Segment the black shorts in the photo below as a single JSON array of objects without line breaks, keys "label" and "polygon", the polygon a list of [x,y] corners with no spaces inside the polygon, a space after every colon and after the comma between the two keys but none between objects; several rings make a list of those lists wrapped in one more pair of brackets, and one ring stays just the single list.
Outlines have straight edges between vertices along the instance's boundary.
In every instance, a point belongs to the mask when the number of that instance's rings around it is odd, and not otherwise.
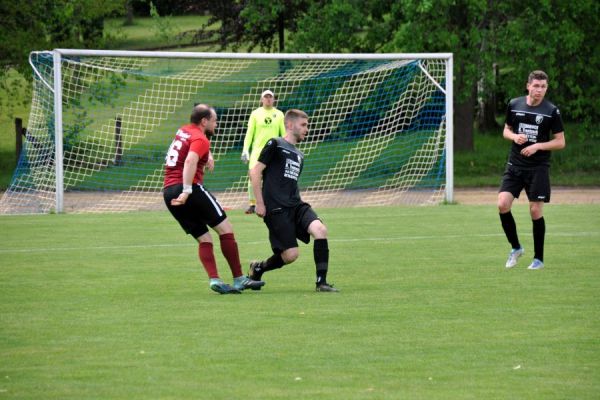
[{"label": "black shorts", "polygon": [[173,206],[170,204],[171,200],[178,197],[182,191],[182,184],[177,184],[165,188],[163,195],[165,203],[171,213],[179,223],[185,232],[197,238],[208,232],[208,226],[213,227],[224,221],[227,217],[225,212],[213,195],[201,185],[193,185],[192,193],[189,196],[185,204],[180,206]]},{"label": "black shorts", "polygon": [[549,173],[549,168],[544,166],[529,170],[508,165],[504,173],[503,178],[499,192],[510,192],[515,198],[519,197],[521,191],[525,189],[529,201],[534,202],[543,202],[548,203],[550,200],[551,191]]},{"label": "black shorts", "polygon": [[263,219],[269,230],[269,238],[273,252],[278,253],[288,249],[298,247],[298,243],[296,238],[307,244],[310,242],[310,235],[308,232],[308,228],[311,223],[316,220],[320,220],[309,204],[303,202],[292,208],[277,208],[268,212]]}]

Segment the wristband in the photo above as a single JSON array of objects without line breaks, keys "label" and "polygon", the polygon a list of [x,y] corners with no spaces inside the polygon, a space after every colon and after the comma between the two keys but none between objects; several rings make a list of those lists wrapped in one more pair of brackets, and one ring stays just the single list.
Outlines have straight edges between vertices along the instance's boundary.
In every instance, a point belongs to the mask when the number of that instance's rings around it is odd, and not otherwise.
[{"label": "wristband", "polygon": [[183,188],[182,193],[191,194],[192,192],[192,185],[189,185],[183,184]]}]

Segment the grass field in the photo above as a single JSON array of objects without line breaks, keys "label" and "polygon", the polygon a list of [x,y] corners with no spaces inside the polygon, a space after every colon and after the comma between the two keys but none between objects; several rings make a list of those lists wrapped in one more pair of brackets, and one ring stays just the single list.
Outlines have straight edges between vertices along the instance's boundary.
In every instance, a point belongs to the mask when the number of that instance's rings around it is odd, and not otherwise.
[{"label": "grass field", "polygon": [[[406,399],[595,399],[600,391],[600,275],[600,209],[598,205],[548,205],[545,210],[547,225],[545,270],[529,271],[525,268],[532,256],[531,224],[525,205],[514,209],[526,255],[515,269],[505,271],[504,264],[508,249],[494,206],[450,206],[318,210],[330,230],[330,280],[343,291],[337,295],[313,292],[312,248],[302,245],[300,258],[295,264],[265,275],[267,286],[261,291],[223,297],[210,291],[196,255],[196,247],[166,212],[105,215],[0,216],[3,238],[0,249],[0,398],[21,399]],[[243,263],[269,254],[265,228],[260,220],[231,211]],[[231,279],[216,244],[216,255],[223,277]]]},{"label": "grass field", "polygon": [[[175,47],[178,45],[189,45],[192,39],[191,32],[199,29],[209,20],[208,16],[189,15],[189,16],[166,17],[166,27],[170,33],[169,37],[162,35],[156,20],[150,17],[136,17],[133,21],[133,25],[123,26],[124,18],[110,18],[105,21],[104,31],[105,35],[110,38],[113,47],[117,47],[121,49],[135,50],[154,49],[168,46]],[[190,35],[185,36],[185,32],[190,32]]]}]

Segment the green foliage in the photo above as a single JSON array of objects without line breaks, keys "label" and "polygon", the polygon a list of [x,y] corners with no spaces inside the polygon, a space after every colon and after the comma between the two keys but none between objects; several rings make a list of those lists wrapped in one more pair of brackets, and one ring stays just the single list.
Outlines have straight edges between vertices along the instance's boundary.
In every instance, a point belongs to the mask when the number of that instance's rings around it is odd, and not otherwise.
[{"label": "green foliage", "polygon": [[0,190],[7,187],[9,183],[16,164],[16,154],[15,126],[14,119],[18,117],[22,119],[23,123],[23,128],[27,126],[31,97],[31,83],[27,80],[16,70],[10,69],[3,75],[0,74],[0,110],[3,110],[0,114]]},{"label": "green foliage", "polygon": [[[7,73],[11,70],[15,70],[24,76],[30,77],[30,68],[28,60],[30,51],[58,48],[102,48],[108,45],[107,39],[103,37],[103,24],[105,16],[110,15],[117,10],[124,9],[124,0],[108,0],[100,2],[95,0],[58,0],[50,2],[41,1],[21,2],[0,1],[0,13],[3,17],[3,22],[0,26],[0,91],[5,92],[11,98],[15,97],[17,90],[6,83],[15,81],[11,78],[6,78]],[[11,113],[11,104],[1,101],[0,106],[0,114]]]},{"label": "green foliage", "polygon": [[95,105],[97,103],[114,107],[115,102],[124,87],[127,86],[126,80],[127,78],[126,74],[111,72],[107,72],[107,76],[90,87],[87,95],[91,105]]},{"label": "green foliage", "polygon": [[[194,32],[208,21],[209,16],[189,15],[184,16],[178,16],[168,17],[172,24],[173,31],[171,33],[173,42],[168,40],[164,40],[164,37],[151,34],[151,32],[156,32],[157,25],[155,21],[152,17],[136,17],[131,26],[123,26],[123,18],[108,18],[105,22],[105,29],[104,33],[105,37],[113,43],[113,48],[117,49],[138,50],[165,48],[174,44],[182,46],[186,46],[186,51],[194,51],[188,47],[194,43]],[[208,51],[206,46],[195,51]]]},{"label": "green foliage", "polygon": [[[280,22],[285,29],[289,50],[314,52],[343,51],[349,52],[450,51],[454,53],[456,99],[465,98],[478,83],[483,83],[484,93],[496,92],[500,103],[523,93],[526,77],[531,69],[542,68],[550,74],[548,98],[560,107],[566,121],[578,121],[577,143],[567,134],[567,149],[555,155],[556,166],[565,163],[595,166],[593,149],[600,135],[598,124],[600,109],[600,84],[596,78],[600,63],[600,30],[596,17],[600,12],[600,3],[592,0],[577,0],[566,2],[543,1],[518,1],[488,2],[480,0],[402,1],[382,0],[349,1],[329,0],[310,2],[297,0],[268,2],[244,2],[230,0],[222,2],[196,2],[198,8],[213,11],[209,29],[222,37],[222,49],[250,51],[257,46],[270,51],[277,47]],[[61,0],[50,4],[39,2],[0,2],[0,13],[4,18],[0,30],[0,116],[11,118],[2,120],[4,148],[11,146],[9,153],[14,152],[13,116],[25,117],[22,104],[30,101],[30,68],[27,61],[29,51],[59,47],[103,47],[119,36],[119,41],[113,48],[137,49],[162,47],[169,44],[162,36],[149,34],[157,25],[155,18],[136,18],[134,26],[115,34],[117,20],[109,20],[101,40],[85,27],[98,18],[123,12],[125,0],[102,2],[87,0],[68,1]],[[187,16],[171,20],[171,27],[181,34],[207,22],[209,17]],[[110,100],[112,82],[94,88],[91,96]],[[578,182],[570,173],[582,177],[574,165],[561,170],[566,183]],[[7,76],[7,65],[23,73],[26,78]],[[577,147],[579,142],[581,156],[566,156]],[[500,74],[497,78],[493,76],[493,64],[499,65]],[[210,49],[205,46],[190,50],[200,51]]]},{"label": "green foliage", "polygon": [[165,16],[160,16],[155,5],[154,5],[152,1],[150,3],[150,15],[152,19],[154,24],[153,28],[159,40],[167,42],[173,42],[175,38],[175,34],[176,30],[172,18]]},{"label": "green foliage", "polygon": [[[447,0],[435,1],[407,0],[389,2],[385,0],[355,3],[336,0],[317,2],[300,18],[298,25],[304,28],[290,32],[293,49],[299,51],[453,52],[454,56],[455,82],[455,98],[458,103],[467,102],[465,110],[476,106],[474,93],[487,100],[490,93],[496,93],[501,104],[523,92],[528,73],[534,69],[543,69],[550,74],[549,98],[560,106],[565,120],[595,123],[600,122],[600,84],[596,78],[600,63],[600,28],[596,16],[600,14],[600,3],[592,0],[561,2],[516,1],[490,2],[479,0]],[[495,75],[495,65],[500,68],[500,77]],[[381,10],[390,10],[382,14]]]},{"label": "green foliage", "polygon": [[[551,179],[553,185],[576,186],[600,186],[600,139],[589,137],[587,128],[581,124],[567,124],[565,128],[566,142],[566,148],[552,153]],[[497,131],[475,135],[474,140],[475,147],[473,152],[455,152],[454,158],[455,186],[498,186],[507,160],[511,143],[503,138],[499,128]],[[600,126],[596,126],[591,130],[595,132],[600,131]]]},{"label": "green foliage", "polygon": [[235,51],[245,47],[249,51],[259,48],[263,51],[285,51],[286,32],[294,32],[299,29],[298,20],[306,11],[312,2],[305,0],[264,0],[246,1],[229,0],[216,2],[207,1],[204,5],[205,9],[211,14],[211,18],[196,34],[197,38],[205,42],[217,41],[222,49],[231,48]]},{"label": "green foliage", "polygon": [[100,2],[93,0],[58,0],[47,3],[42,1],[24,2],[1,2],[0,11],[7,21],[0,28],[0,55],[3,62],[17,69],[22,72],[28,69],[27,55],[33,50],[41,50],[65,47],[79,48],[83,47],[98,48],[106,45],[102,35],[104,18],[117,10],[124,9],[124,0],[109,0]]},{"label": "green foliage", "polygon": [[279,42],[278,27],[284,28],[286,22],[293,22],[296,7],[305,2],[302,0],[298,1],[294,0],[282,1],[278,0],[274,1],[268,0],[257,0],[252,2],[248,2],[241,8],[238,21],[242,24],[244,39],[253,45],[258,47],[263,51],[275,51],[285,45]]},{"label": "green foliage", "polygon": [[79,141],[86,129],[93,121],[88,114],[88,110],[84,108],[79,104],[72,105],[73,111],[71,111],[73,117],[73,121],[64,121],[66,122],[63,127],[63,148],[65,152],[70,151]]},{"label": "green foliage", "polygon": [[0,108],[3,112],[4,116],[11,119],[15,117],[15,110],[21,110],[24,106],[28,106],[30,102],[31,96],[32,85],[30,81],[24,78],[24,76],[14,69],[9,69],[4,74],[0,74]]},{"label": "green foliage", "polygon": [[523,93],[528,73],[535,69],[541,69],[549,73],[549,90],[547,96],[561,108],[564,119],[573,121],[600,122],[600,84],[597,79],[597,71],[600,66],[600,29],[596,18],[600,13],[600,4],[596,1],[581,0],[565,2],[516,2],[510,10],[519,9],[517,16],[505,15],[506,22],[498,31],[498,40],[501,45],[498,60],[505,69],[501,77],[499,90],[509,97]]},{"label": "green foliage", "polygon": [[423,2],[419,0],[404,0],[396,3],[392,6],[390,22],[388,26],[396,26],[392,39],[382,47],[384,52],[450,52],[454,54],[455,88],[454,94],[456,102],[464,102],[472,97],[473,90],[479,78],[481,65],[485,54],[481,52],[486,32],[476,28],[485,24],[487,15],[484,8],[485,3],[477,1],[461,0],[445,0],[433,2]]},{"label": "green foliage", "polygon": [[291,31],[289,37],[291,50],[299,52],[355,52],[359,53],[380,51],[389,40],[396,28],[390,20],[390,14],[385,11],[390,9],[394,2],[389,0],[367,0],[363,1],[330,0],[312,3],[306,12],[301,14],[296,25],[299,28]]},{"label": "green foliage", "polygon": [[331,1],[326,4],[313,3],[305,16],[300,19],[298,25],[303,28],[294,32],[291,48],[299,52],[329,52],[333,53],[340,52],[360,52],[365,46],[364,39],[357,36],[372,22],[365,16],[361,6],[364,2],[360,0],[344,1]]},{"label": "green foliage", "polygon": [[[600,215],[599,205],[571,206],[549,204],[545,209],[548,225],[545,270],[526,271],[531,253],[509,272],[503,267],[508,247],[494,206],[391,207],[361,208],[359,224],[356,209],[317,209],[329,228],[330,266],[328,278],[342,290],[338,295],[313,292],[314,266],[311,246],[300,245],[300,259],[283,269],[265,274],[267,284],[262,291],[224,297],[208,290],[206,275],[198,261],[196,241],[186,236],[168,212],[76,215],[1,216],[3,239],[0,245],[0,350],[4,397],[14,399],[216,399],[344,399],[594,399],[600,391],[599,366],[600,298],[597,294],[600,281],[599,257]],[[260,220],[229,210],[243,264],[270,254],[265,227]],[[527,205],[516,205],[512,213],[525,233],[530,227]],[[217,244],[214,252],[222,277],[230,283],[232,277]],[[530,234],[521,235],[526,251],[534,250]]]}]

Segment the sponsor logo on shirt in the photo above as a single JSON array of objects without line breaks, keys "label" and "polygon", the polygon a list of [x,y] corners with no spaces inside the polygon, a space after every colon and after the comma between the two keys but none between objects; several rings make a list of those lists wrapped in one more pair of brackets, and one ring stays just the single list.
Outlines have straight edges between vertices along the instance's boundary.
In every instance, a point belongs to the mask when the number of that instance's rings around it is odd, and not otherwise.
[{"label": "sponsor logo on shirt", "polygon": [[537,125],[528,124],[524,123],[519,123],[517,133],[520,134],[525,134],[527,137],[528,142],[536,143],[537,142],[538,130],[539,126]]},{"label": "sponsor logo on shirt", "polygon": [[301,163],[288,158],[285,165],[284,177],[292,179],[297,181],[299,176],[300,172]]}]

